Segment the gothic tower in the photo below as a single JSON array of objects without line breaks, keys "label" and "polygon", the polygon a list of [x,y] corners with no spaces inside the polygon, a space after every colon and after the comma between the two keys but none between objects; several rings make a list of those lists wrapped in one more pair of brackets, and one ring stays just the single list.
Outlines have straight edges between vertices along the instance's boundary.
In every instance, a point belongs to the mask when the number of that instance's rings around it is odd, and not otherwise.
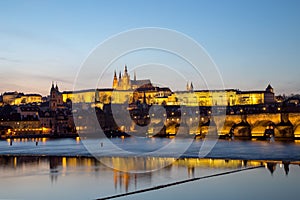
[{"label": "gothic tower", "polygon": [[116,89],[118,86],[118,79],[116,73],[116,71],[114,71],[113,85],[113,89]]},{"label": "gothic tower", "polygon": [[134,70],[134,81],[136,81],[136,72]]},{"label": "gothic tower", "polygon": [[186,85],[186,90],[189,91],[190,90],[189,83],[188,81]]},{"label": "gothic tower", "polygon": [[190,91],[193,91],[194,89],[193,83],[191,81],[190,88],[189,87]]},{"label": "gothic tower", "polygon": [[62,95],[59,91],[57,83],[56,82],[56,86],[54,88],[54,84],[52,81],[52,86],[50,90],[50,97],[49,106],[52,111],[56,111],[59,105],[63,104],[63,100]]},{"label": "gothic tower", "polygon": [[130,81],[130,77],[127,70],[127,66],[125,65],[124,73],[122,77],[122,82],[121,80],[122,84],[122,88],[123,90],[127,90],[131,88]]},{"label": "gothic tower", "polygon": [[266,89],[266,92],[273,93],[274,93],[274,91],[273,87],[269,84]]},{"label": "gothic tower", "polygon": [[186,85],[186,90],[190,92],[192,92],[194,89],[193,83],[191,81],[190,85],[188,81]]}]

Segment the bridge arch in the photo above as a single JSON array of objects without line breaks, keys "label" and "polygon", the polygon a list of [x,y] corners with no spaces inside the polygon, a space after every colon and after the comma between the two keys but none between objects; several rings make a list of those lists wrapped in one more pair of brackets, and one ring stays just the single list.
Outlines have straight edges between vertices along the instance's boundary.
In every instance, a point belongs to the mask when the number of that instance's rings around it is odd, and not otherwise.
[{"label": "bridge arch", "polygon": [[294,135],[295,139],[300,139],[300,120],[299,122],[295,124],[294,129]]},{"label": "bridge arch", "polygon": [[233,127],[236,123],[233,121],[225,121],[223,126],[218,131],[219,136],[231,137],[232,135],[232,131]]},{"label": "bridge arch", "polygon": [[294,137],[294,128],[292,123],[287,119],[286,120],[282,120],[281,122],[276,125],[276,130],[277,128],[278,132],[275,132],[275,137],[278,138],[283,138],[281,139],[286,138],[286,139],[288,138],[290,139]]},{"label": "bridge arch", "polygon": [[279,133],[278,129],[276,128],[276,124],[273,122],[269,120],[261,120],[263,121],[258,121],[252,126],[251,133],[252,137],[270,137],[272,135],[274,136]]},{"label": "bridge arch", "polygon": [[242,122],[235,124],[232,126],[231,133],[232,133],[234,137],[251,137],[251,127],[247,121],[243,120]]}]

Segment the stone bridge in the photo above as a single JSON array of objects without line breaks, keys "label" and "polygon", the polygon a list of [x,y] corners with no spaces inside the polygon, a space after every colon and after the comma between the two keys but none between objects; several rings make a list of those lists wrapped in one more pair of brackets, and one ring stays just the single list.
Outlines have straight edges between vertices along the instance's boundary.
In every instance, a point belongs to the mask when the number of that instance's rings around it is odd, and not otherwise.
[{"label": "stone bridge", "polygon": [[[245,114],[220,116],[214,116],[210,118],[206,117],[191,117],[186,119],[182,118],[167,118],[165,123],[166,129],[166,133],[175,135],[176,133],[185,134],[187,133],[197,135],[201,135],[203,136],[210,132],[214,132],[223,137],[227,136],[231,136],[244,138],[259,137],[269,137],[274,136],[275,138],[290,139],[295,139],[300,138],[300,113],[262,113],[258,114]],[[162,124],[160,124],[159,128],[162,129]]]},{"label": "stone bridge", "polygon": [[217,131],[220,136],[231,135],[238,137],[267,137],[272,135],[276,138],[300,138],[300,113],[262,113],[258,114],[254,114],[232,115],[228,115],[225,117],[225,121],[220,119],[220,117],[216,116],[212,119],[215,122]]}]

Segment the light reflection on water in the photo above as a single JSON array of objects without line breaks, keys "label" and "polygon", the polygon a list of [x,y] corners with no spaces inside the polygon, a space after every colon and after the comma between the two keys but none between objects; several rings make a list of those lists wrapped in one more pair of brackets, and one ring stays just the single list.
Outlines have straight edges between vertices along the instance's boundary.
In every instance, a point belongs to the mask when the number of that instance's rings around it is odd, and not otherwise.
[{"label": "light reflection on water", "polygon": [[[277,141],[273,142],[267,141],[256,141],[224,140],[219,140],[207,157],[212,158],[219,158],[255,160],[283,160],[300,161],[300,143],[294,142],[281,142]],[[51,156],[93,156],[87,150],[81,141],[72,139],[47,139],[42,138],[38,139],[15,139],[6,141],[0,140],[0,155],[7,155],[24,156],[28,155]],[[118,138],[114,138],[109,140],[123,151],[117,151],[116,148],[111,148],[103,142],[103,146],[95,144],[99,153],[99,157],[107,157],[130,156],[126,151],[133,151],[139,156],[150,156],[146,153],[151,150],[153,147],[162,146],[171,140],[167,138],[150,138],[140,141],[137,143],[134,138],[127,138],[123,140]],[[169,151],[162,151],[152,156],[159,157],[199,157],[199,151],[202,146],[202,140],[195,140],[190,146],[188,150],[181,155],[177,155],[178,149],[172,149]],[[185,145],[185,140],[177,140],[184,145]],[[91,142],[95,142],[92,139]]]},{"label": "light reflection on water", "polygon": [[[287,179],[297,179],[300,184],[299,174],[299,162],[254,161],[238,160],[207,159],[187,158],[183,158],[176,161],[171,165],[154,172],[144,173],[131,173],[118,171],[107,167],[95,159],[82,157],[57,157],[53,156],[49,157],[21,156],[0,156],[0,198],[17,199],[93,199],[142,189],[196,177],[200,177],[247,167],[264,165],[266,169],[261,168],[248,172],[241,172],[236,175],[230,175],[239,181],[229,183],[234,187],[236,183],[241,182],[251,190],[251,186],[246,179],[252,179],[253,174],[257,179],[257,185],[262,181],[269,180],[270,177],[283,176]],[[151,195],[157,196],[158,200],[160,195],[168,197],[173,193],[180,191],[185,194],[191,199],[196,199],[199,192],[198,189],[190,193],[186,193],[181,189],[190,184],[192,188],[199,184],[217,182],[226,180],[229,175],[224,177],[207,179],[204,181],[199,181],[169,188],[161,191],[151,192],[123,198],[153,199]],[[125,163],[134,169],[137,163],[144,164],[146,169],[148,165],[158,164],[172,158],[135,158],[113,157],[106,157],[106,162],[111,162],[112,166],[119,167]],[[272,187],[270,182],[265,182],[264,188]],[[260,180],[263,176],[267,180]],[[211,190],[215,189],[211,186]]]},{"label": "light reflection on water", "polygon": [[[60,139],[54,140],[42,139],[13,139],[10,146],[10,140],[0,142],[0,191],[0,199],[92,199],[139,190],[178,181],[220,173],[260,165],[265,167],[248,171],[196,181],[155,191],[119,198],[123,199],[199,199],[202,195],[206,199],[270,199],[280,199],[288,197],[293,197],[297,194],[300,181],[300,153],[300,144],[296,142],[241,141],[236,140],[232,141],[220,140],[214,147],[208,158],[204,159],[197,158],[198,152],[201,145],[201,140],[195,140],[187,152],[183,154],[181,159],[177,160],[172,157],[165,156],[155,157],[127,157],[118,155],[113,151],[107,151],[106,155],[100,159],[102,163],[92,157],[79,140],[69,139]],[[121,147],[143,151],[148,143],[136,144],[133,139],[129,138],[124,140],[112,139],[114,143]],[[160,170],[144,173],[128,173],[142,168],[146,171],[153,169]],[[150,141],[161,145],[169,140],[157,138]],[[166,167],[166,163],[173,163]],[[164,155],[170,155],[166,151]]]}]

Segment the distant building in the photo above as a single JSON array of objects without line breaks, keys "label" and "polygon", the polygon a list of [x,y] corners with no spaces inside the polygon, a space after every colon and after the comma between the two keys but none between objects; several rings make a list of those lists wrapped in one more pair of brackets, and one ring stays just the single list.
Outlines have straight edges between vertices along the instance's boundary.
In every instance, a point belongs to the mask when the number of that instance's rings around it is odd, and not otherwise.
[{"label": "distant building", "polygon": [[54,84],[52,83],[50,91],[49,101],[48,106],[48,110],[47,108],[42,110],[41,108],[40,113],[40,119],[42,127],[47,128],[45,129],[50,130],[50,133],[56,134],[67,133],[71,133],[75,132],[75,126],[71,110],[72,110],[71,106],[68,101],[64,102],[63,99],[63,93],[60,92],[57,83],[54,87]]},{"label": "distant building", "polygon": [[49,111],[41,111],[40,109],[39,116],[39,117],[41,125],[44,129],[45,130],[47,130],[47,133],[51,133],[54,132],[54,127],[56,122],[55,119],[55,113],[52,112],[48,110]]},{"label": "distant building", "polygon": [[137,80],[136,75],[136,73],[134,73],[134,79],[132,80],[131,81],[130,76],[128,73],[127,67],[125,64],[123,76],[120,71],[119,74],[119,80],[117,77],[116,71],[114,72],[113,83],[113,89],[120,90],[134,90],[138,88],[148,88],[153,87],[151,81],[148,79],[141,80]]},{"label": "distant building", "polygon": [[188,91],[193,91],[194,89],[192,82],[189,84],[189,82],[187,82],[186,89]]},{"label": "distant building", "polygon": [[38,115],[38,107],[36,106],[32,106],[20,107],[7,105],[0,108],[0,126],[5,127],[10,127],[6,133],[4,134],[11,135],[15,135],[34,134],[39,134],[43,133],[43,129],[40,125],[40,123]]},{"label": "distant building", "polygon": [[112,88],[82,90],[80,91],[67,91],[62,93],[63,102],[66,102],[68,99],[75,103],[83,102],[88,103],[102,104],[115,103],[115,104],[132,103],[139,101],[142,102],[145,95],[147,105],[148,104],[171,105],[205,106],[226,106],[249,105],[271,104],[276,102],[273,87],[269,84],[265,90],[249,91],[241,91],[236,89],[216,90],[195,90],[192,82],[186,84],[186,91],[179,91],[173,92],[168,88],[154,87],[149,79],[138,80],[134,72],[134,78],[132,81],[125,65],[123,75],[120,71],[118,78],[116,71],[114,72]]},{"label": "distant building", "polygon": [[20,93],[16,91],[14,92],[5,92],[2,97],[3,104],[14,105],[19,105],[33,103],[41,103],[42,101],[42,96],[38,94],[28,94]]},{"label": "distant building", "polygon": [[18,108],[17,106],[17,111],[20,115],[21,119],[31,118],[34,119],[38,119],[39,115],[38,116],[39,108],[36,106],[19,106]]},{"label": "distant building", "polygon": [[[187,105],[198,106],[196,105],[203,106],[226,106],[247,105],[253,105],[266,104],[275,103],[276,101],[275,97],[274,90],[270,84],[269,84],[265,90],[249,91],[242,91],[233,89],[219,90],[193,90],[192,83],[190,87],[187,83],[187,91],[183,91],[175,92],[172,94],[174,97],[172,98],[168,98],[167,104],[172,105],[180,104]],[[174,101],[175,97],[178,99],[177,103]]]},{"label": "distant building", "polygon": [[275,97],[274,90],[270,84],[269,84],[265,90],[263,91],[237,91],[237,104],[240,105],[249,105],[262,104],[266,104],[275,103]]},{"label": "distant building", "polygon": [[50,90],[50,99],[49,101],[50,105],[50,109],[53,111],[58,110],[56,109],[63,106],[63,97],[59,90],[57,83],[55,87],[54,86],[53,82]]}]

